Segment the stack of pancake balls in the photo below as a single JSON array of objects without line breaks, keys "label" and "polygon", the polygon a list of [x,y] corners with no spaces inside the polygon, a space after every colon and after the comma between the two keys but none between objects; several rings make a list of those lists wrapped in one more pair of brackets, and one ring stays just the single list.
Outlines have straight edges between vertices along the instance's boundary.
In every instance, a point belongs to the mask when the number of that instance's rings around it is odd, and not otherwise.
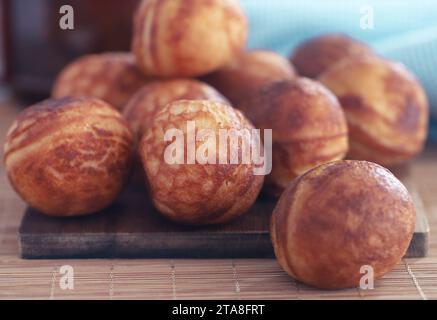
[{"label": "stack of pancake balls", "polygon": [[[315,287],[332,289],[358,286],[361,276],[360,269],[365,265],[373,266],[375,278],[381,277],[400,262],[412,238],[415,225],[415,210],[409,193],[400,181],[387,169],[411,159],[422,150],[427,133],[428,105],[424,90],[412,74],[402,65],[379,56],[366,45],[342,34],[322,35],[300,45],[288,59],[267,50],[247,50],[248,20],[236,0],[143,0],[135,13],[132,52],[94,54],[83,57],[66,66],[55,82],[51,98],[30,107],[20,114],[9,130],[4,150],[4,161],[12,187],[30,206],[49,216],[70,217],[94,213],[110,205],[130,178],[144,181],[156,209],[173,222],[194,225],[224,224],[246,212],[254,203],[262,190],[267,196],[279,198],[271,220],[271,239],[279,264],[291,277]],[[222,129],[249,129],[272,129],[272,171],[266,176],[253,174],[259,164],[254,162],[228,163],[188,163],[186,154],[170,163],[164,158],[167,147],[174,142],[165,135],[170,129],[189,135],[187,124],[194,121],[197,132],[204,130],[218,134]],[[247,136],[236,147],[239,155],[244,142],[254,143]],[[217,159],[218,153],[208,148],[208,159]],[[194,147],[201,147],[205,142],[199,138]]]}]

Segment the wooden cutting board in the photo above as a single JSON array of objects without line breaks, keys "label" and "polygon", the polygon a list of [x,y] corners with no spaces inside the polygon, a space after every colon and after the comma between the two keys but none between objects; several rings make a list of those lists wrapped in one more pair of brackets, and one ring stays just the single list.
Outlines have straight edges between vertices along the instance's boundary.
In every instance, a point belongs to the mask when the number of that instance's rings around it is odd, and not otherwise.
[{"label": "wooden cutting board", "polygon": [[[276,203],[270,199],[262,198],[244,215],[231,223],[222,226],[204,227],[191,227],[178,225],[167,220],[156,212],[146,194],[145,190],[139,187],[129,186],[120,196],[116,203],[109,208],[97,214],[85,217],[65,219],[47,217],[31,209],[26,211],[19,230],[19,244],[22,257],[30,259],[65,258],[256,258],[273,257],[273,251],[268,231],[270,216]],[[423,257],[427,255],[429,227],[421,200],[407,173],[403,169],[398,175],[412,194],[417,210],[416,230],[406,256],[411,257]]]}]

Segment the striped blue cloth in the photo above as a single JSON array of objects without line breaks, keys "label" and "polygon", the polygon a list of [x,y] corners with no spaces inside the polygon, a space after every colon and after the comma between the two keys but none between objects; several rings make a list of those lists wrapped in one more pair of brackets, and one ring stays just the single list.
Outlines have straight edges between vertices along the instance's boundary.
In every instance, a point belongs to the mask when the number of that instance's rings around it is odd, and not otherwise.
[{"label": "striped blue cloth", "polygon": [[[332,32],[341,32],[346,33],[369,44],[380,54],[403,63],[413,71],[426,89],[431,105],[431,119],[430,138],[437,140],[437,0],[430,0],[322,0],[239,0],[249,17],[250,27],[249,48],[268,48],[288,56],[292,49],[305,39],[325,33]],[[373,11],[373,28],[362,28],[362,23],[369,11]]]}]

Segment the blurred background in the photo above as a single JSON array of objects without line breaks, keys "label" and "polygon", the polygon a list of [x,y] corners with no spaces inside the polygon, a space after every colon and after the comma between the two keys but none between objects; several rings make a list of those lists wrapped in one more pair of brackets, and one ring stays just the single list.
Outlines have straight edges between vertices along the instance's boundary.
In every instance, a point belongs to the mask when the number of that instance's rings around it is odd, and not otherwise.
[{"label": "blurred background", "polygon": [[[385,56],[404,63],[415,73],[426,89],[430,100],[432,113],[430,135],[431,139],[437,139],[437,24],[437,1],[431,0],[312,0],[308,1],[286,0],[240,0],[249,18],[250,24],[249,48],[268,48],[288,56],[297,44],[310,37],[330,32],[343,32],[368,43],[378,52]],[[55,76],[65,64],[82,54],[112,50],[130,50],[131,16],[140,0],[0,0],[0,77],[3,89],[8,86],[19,98],[30,100],[40,99],[48,95]],[[59,25],[60,14],[59,8],[67,3],[75,9],[75,30],[60,30]]]}]

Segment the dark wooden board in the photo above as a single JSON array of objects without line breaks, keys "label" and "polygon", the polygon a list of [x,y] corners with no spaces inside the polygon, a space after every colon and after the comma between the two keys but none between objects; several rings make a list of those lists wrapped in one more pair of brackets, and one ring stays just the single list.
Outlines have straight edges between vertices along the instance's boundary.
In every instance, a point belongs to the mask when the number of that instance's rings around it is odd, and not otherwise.
[{"label": "dark wooden board", "polygon": [[[181,226],[167,220],[155,211],[147,197],[145,191],[140,188],[128,187],[113,206],[97,214],[80,218],[64,219],[47,217],[31,209],[26,211],[19,230],[19,242],[21,257],[29,259],[68,258],[254,258],[273,257],[273,252],[268,231],[270,216],[275,205],[274,201],[262,198],[245,214],[234,222],[222,226],[202,227]],[[407,257],[423,257],[427,255],[429,226],[418,194],[407,176],[402,179],[413,196],[417,210],[416,231],[407,253]]]},{"label": "dark wooden board", "polygon": [[154,209],[144,190],[140,188],[128,187],[113,206],[95,215],[69,219],[63,219],[47,217],[31,209],[27,209],[19,230],[19,240],[21,256],[25,258],[165,258],[185,258],[208,257],[212,258],[243,257],[268,257],[272,255],[272,251],[268,233],[269,218],[275,204],[271,201],[259,201],[251,210],[235,221],[226,225],[205,227],[194,227],[179,225],[164,218]]}]

